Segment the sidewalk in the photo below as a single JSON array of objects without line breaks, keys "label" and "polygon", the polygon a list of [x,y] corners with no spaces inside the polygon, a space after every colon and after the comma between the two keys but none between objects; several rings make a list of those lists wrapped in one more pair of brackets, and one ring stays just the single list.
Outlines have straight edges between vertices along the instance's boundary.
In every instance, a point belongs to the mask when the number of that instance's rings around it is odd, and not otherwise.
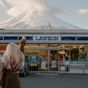
[{"label": "sidewalk", "polygon": [[80,69],[70,69],[70,71],[69,72],[63,71],[32,71],[31,70],[30,75],[52,75],[65,74],[77,74],[88,75],[88,70],[84,70],[84,71]]}]

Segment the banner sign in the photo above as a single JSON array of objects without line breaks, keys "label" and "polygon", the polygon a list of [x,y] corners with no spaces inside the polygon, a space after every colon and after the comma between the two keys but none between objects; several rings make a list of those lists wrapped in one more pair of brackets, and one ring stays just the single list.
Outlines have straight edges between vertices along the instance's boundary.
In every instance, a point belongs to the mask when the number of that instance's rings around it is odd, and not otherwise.
[{"label": "banner sign", "polygon": [[34,37],[34,41],[60,41],[60,36],[58,35],[35,35]]}]

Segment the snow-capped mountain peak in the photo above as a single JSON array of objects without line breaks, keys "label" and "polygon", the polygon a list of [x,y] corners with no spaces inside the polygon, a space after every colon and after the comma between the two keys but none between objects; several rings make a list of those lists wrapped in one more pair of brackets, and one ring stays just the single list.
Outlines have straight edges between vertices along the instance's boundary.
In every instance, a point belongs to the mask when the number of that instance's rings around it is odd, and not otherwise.
[{"label": "snow-capped mountain peak", "polygon": [[10,6],[7,10],[6,12],[10,17],[11,15],[11,19],[7,20],[6,21],[1,23],[0,26],[1,28],[10,29],[42,29],[40,28],[47,29],[50,25],[50,27],[59,29],[79,29],[79,27],[77,27],[66,22],[60,19],[55,16],[56,12],[55,10],[57,9],[52,9],[52,7],[50,7],[43,2],[45,0],[4,0],[4,2],[1,0],[0,1],[2,1],[3,6],[4,6],[8,5],[4,3],[7,2],[8,2]]},{"label": "snow-capped mountain peak", "polygon": [[32,28],[36,29],[40,29],[42,28],[47,29],[50,25],[52,28],[65,29],[79,29],[79,27],[77,27],[62,20],[52,15],[48,14],[46,14],[46,13],[41,15],[37,13],[33,12],[35,13],[32,13],[36,15],[29,16],[29,14],[24,13],[7,21],[3,22],[0,26],[3,28],[10,29],[34,29]]}]

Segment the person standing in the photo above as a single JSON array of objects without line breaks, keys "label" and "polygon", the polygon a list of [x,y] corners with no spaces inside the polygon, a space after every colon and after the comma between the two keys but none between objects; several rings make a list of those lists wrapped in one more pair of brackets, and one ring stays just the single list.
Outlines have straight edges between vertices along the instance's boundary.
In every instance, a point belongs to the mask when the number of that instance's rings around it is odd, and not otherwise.
[{"label": "person standing", "polygon": [[11,44],[8,44],[6,50],[3,55],[1,59],[3,67],[2,65],[2,71],[1,84],[1,88],[21,88],[21,85],[18,72],[20,67],[23,63],[24,61],[24,57],[23,53],[22,53],[17,45],[13,43],[9,43]]}]

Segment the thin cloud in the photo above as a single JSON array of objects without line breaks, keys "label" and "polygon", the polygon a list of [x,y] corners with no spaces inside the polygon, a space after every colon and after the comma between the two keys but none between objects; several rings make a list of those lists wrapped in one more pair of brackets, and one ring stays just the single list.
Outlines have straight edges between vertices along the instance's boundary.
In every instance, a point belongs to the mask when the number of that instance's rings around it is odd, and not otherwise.
[{"label": "thin cloud", "polygon": [[[11,18],[5,21],[7,22],[6,25],[11,19],[15,19],[16,21],[16,18],[18,22],[20,18],[20,21],[25,23],[29,25],[29,23],[31,27],[34,27],[36,23],[41,22],[39,21],[43,21],[44,18],[45,19],[48,20],[50,23],[51,19],[51,16],[53,20],[55,18],[57,14],[61,14],[63,10],[60,8],[57,9],[57,8],[47,4],[47,3],[44,2],[44,0],[1,0],[0,1],[2,1],[2,4],[8,7],[7,4],[8,4],[11,6],[7,9],[5,9],[5,14],[9,16]],[[45,22],[45,20],[44,20],[44,24]],[[4,22],[3,22],[4,24],[6,23]],[[16,22],[15,22],[16,24],[18,23]]]},{"label": "thin cloud", "polygon": [[58,9],[51,6],[49,6],[49,5],[44,3],[44,0],[0,0],[0,3],[4,8],[5,6],[9,8],[6,10],[6,13],[7,15],[15,17],[21,14],[26,12],[27,14],[30,13],[29,15],[33,16],[31,15],[34,15],[31,13],[36,12],[40,14],[47,12],[51,14],[52,12],[53,15],[61,13],[63,13],[63,9],[58,8],[60,9]]},{"label": "thin cloud", "polygon": [[88,14],[88,9],[81,9],[78,11],[79,13],[85,15],[83,14]]},{"label": "thin cloud", "polygon": [[0,0],[0,5],[4,7],[5,7],[5,5],[2,0]]}]

